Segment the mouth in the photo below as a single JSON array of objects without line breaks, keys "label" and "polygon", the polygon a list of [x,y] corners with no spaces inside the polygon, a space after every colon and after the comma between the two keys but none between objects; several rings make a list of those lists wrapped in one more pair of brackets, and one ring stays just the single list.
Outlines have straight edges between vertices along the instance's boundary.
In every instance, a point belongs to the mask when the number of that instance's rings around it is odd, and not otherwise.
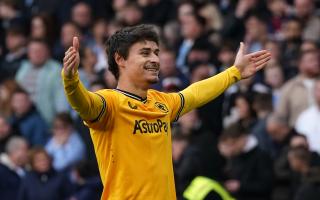
[{"label": "mouth", "polygon": [[144,68],[146,70],[152,72],[159,72],[160,68],[159,64],[155,63],[149,63],[145,65]]}]

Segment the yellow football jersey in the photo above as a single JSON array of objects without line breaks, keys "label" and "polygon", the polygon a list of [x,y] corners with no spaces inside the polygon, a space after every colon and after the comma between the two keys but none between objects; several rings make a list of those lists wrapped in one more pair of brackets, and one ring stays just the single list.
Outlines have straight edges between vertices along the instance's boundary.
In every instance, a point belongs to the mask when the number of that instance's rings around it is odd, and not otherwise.
[{"label": "yellow football jersey", "polygon": [[104,188],[102,199],[114,199],[118,200],[127,199],[145,200],[148,199],[171,200],[176,198],[172,161],[171,132],[170,123],[178,118],[179,112],[183,106],[182,95],[177,93],[171,94],[162,93],[154,90],[148,90],[147,98],[143,99],[133,94],[119,90],[107,90],[97,92],[106,105],[102,109],[101,117],[92,123],[87,123],[90,128],[91,135],[94,146]]},{"label": "yellow football jersey", "polygon": [[140,97],[122,90],[116,89],[112,90],[108,89],[93,93],[86,90],[80,80],[78,74],[70,78],[65,77],[62,69],[62,74],[65,92],[69,102],[84,120],[89,127],[97,158],[101,177],[104,187],[103,193],[101,199],[106,200],[122,200],[126,199],[143,200],[172,200],[176,199],[172,161],[171,132],[170,123],[178,119],[179,116],[210,101],[220,94],[233,83],[241,79],[239,70],[234,66],[221,73],[205,80],[193,84],[179,93],[164,93],[153,90],[148,90],[146,100]]}]

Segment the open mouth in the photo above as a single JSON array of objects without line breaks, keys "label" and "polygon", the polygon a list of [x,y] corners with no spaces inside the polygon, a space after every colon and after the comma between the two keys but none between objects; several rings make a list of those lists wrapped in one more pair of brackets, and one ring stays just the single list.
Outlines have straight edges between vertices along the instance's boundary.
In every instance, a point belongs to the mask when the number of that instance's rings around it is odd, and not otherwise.
[{"label": "open mouth", "polygon": [[144,68],[146,70],[152,72],[158,72],[160,68],[159,64],[153,63],[149,63],[145,65]]}]

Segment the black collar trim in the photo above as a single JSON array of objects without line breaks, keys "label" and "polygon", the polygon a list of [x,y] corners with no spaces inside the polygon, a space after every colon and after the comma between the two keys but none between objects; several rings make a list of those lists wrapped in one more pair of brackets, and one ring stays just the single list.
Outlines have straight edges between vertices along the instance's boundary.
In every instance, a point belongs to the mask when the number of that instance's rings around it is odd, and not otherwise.
[{"label": "black collar trim", "polygon": [[114,90],[127,96],[131,98],[135,99],[144,103],[147,102],[147,98],[143,98],[139,96],[129,92],[119,89],[114,89]]}]

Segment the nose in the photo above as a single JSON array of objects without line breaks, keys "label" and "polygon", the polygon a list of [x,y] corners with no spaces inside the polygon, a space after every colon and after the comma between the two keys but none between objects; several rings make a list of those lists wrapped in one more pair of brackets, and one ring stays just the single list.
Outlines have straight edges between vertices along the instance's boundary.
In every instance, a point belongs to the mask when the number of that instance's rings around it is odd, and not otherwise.
[{"label": "nose", "polygon": [[160,61],[159,56],[157,54],[153,53],[150,59],[150,62],[157,63],[161,62]]}]

